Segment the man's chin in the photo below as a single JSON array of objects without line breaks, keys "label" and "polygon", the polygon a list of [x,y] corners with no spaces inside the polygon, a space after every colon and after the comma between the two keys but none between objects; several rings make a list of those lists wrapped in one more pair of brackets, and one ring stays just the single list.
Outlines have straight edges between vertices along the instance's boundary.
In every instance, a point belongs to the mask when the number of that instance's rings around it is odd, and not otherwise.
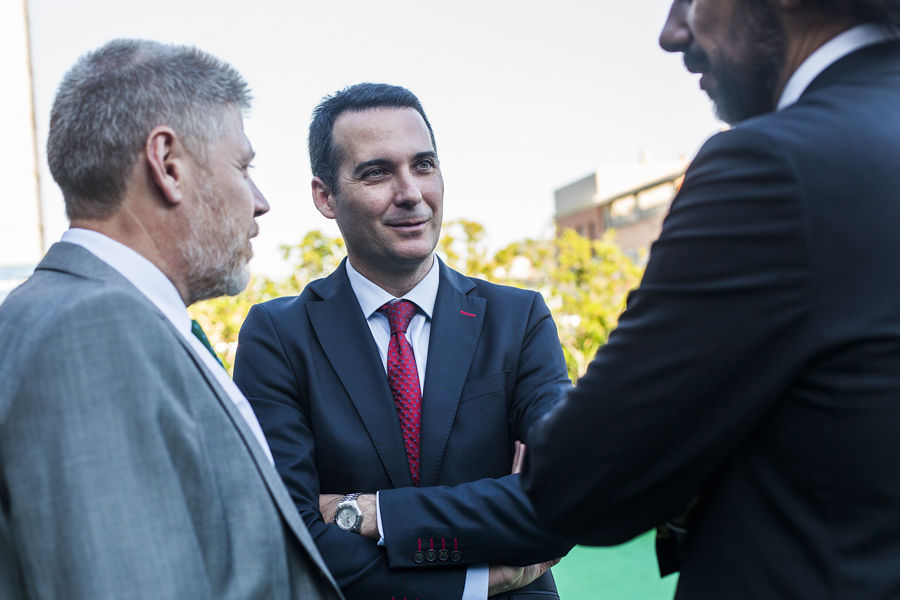
[{"label": "man's chin", "polygon": [[245,262],[240,269],[236,270],[228,280],[224,295],[233,296],[240,294],[246,289],[250,279],[250,273],[247,263]]},{"label": "man's chin", "polygon": [[236,296],[245,290],[249,282],[250,273],[246,263],[239,267],[212,277],[200,278],[199,282],[191,287],[191,298],[189,304],[222,296]]}]

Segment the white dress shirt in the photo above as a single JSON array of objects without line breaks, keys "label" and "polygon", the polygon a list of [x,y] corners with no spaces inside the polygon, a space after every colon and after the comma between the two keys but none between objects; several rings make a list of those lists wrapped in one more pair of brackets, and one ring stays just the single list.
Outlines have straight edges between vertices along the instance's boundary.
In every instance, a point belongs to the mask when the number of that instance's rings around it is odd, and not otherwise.
[{"label": "white dress shirt", "polygon": [[[432,267],[426,275],[415,287],[401,298],[416,303],[417,309],[407,328],[406,337],[412,347],[416,362],[419,377],[420,387],[424,391],[424,385],[432,314],[440,281],[438,261],[435,257]],[[387,358],[390,339],[390,325],[387,316],[378,310],[383,304],[397,299],[391,294],[367,279],[352,266],[351,262],[347,259],[346,268],[351,287],[364,314],[379,351],[385,372],[387,375]],[[483,600],[487,598],[489,583],[489,566],[473,566],[468,568],[463,592],[462,600]],[[381,517],[379,496],[376,492],[377,527],[381,538],[379,545],[385,544]]]},{"label": "white dress shirt", "polygon": [[841,33],[824,44],[815,51],[800,65],[787,82],[777,105],[778,111],[796,102],[812,81],[828,67],[851,52],[871,45],[898,38],[898,33],[895,29],[872,23],[867,23],[856,26]]},{"label": "white dress shirt", "polygon": [[191,331],[191,321],[183,301],[173,283],[154,265],[144,257],[130,248],[98,232],[79,228],[71,228],[63,234],[61,241],[81,246],[114,269],[127,279],[164,314],[214,376],[216,380],[237,408],[270,461],[274,465],[272,454],[256,417],[248,401],[233,382],[225,369]]}]

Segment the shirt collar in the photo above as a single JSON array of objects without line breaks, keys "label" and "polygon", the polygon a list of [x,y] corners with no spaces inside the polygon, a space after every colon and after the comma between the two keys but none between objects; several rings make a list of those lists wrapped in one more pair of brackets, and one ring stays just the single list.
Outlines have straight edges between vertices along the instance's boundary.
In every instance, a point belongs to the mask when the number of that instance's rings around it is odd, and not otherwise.
[{"label": "shirt collar", "polygon": [[173,283],[154,264],[132,249],[103,234],[90,230],[79,228],[70,228],[63,234],[61,241],[78,245],[86,249],[125,277],[167,317],[180,332],[190,332],[190,319],[183,301]]},{"label": "shirt collar", "polygon": [[[348,259],[346,263],[346,270],[351,287],[364,314],[367,319],[383,305],[388,302],[396,299],[395,297],[366,278],[354,268]],[[440,280],[438,261],[434,256],[433,265],[426,275],[415,287],[402,297],[415,303],[429,320],[432,315]]]},{"label": "shirt collar", "polygon": [[866,23],[847,30],[836,36],[824,44],[809,56],[791,76],[783,91],[777,106],[778,111],[796,102],[812,81],[829,66],[853,51],[882,42],[898,38],[898,30],[873,23]]}]

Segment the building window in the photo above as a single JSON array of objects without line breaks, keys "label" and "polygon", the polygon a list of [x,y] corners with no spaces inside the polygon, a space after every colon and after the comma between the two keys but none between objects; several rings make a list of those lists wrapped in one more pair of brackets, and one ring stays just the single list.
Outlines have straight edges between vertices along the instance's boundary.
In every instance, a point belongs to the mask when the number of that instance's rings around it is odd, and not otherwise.
[{"label": "building window", "polygon": [[610,226],[614,227],[621,224],[633,222],[637,217],[636,213],[637,205],[636,199],[634,195],[630,195],[614,200],[610,205]]}]

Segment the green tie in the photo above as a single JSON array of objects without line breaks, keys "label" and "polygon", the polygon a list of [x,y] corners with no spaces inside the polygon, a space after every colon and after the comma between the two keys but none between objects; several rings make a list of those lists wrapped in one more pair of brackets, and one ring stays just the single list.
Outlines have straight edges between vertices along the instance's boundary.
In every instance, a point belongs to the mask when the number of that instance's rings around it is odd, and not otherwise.
[{"label": "green tie", "polygon": [[214,350],[210,343],[201,326],[197,320],[191,320],[191,331],[194,336],[198,338],[220,365],[224,366],[224,365]]}]

